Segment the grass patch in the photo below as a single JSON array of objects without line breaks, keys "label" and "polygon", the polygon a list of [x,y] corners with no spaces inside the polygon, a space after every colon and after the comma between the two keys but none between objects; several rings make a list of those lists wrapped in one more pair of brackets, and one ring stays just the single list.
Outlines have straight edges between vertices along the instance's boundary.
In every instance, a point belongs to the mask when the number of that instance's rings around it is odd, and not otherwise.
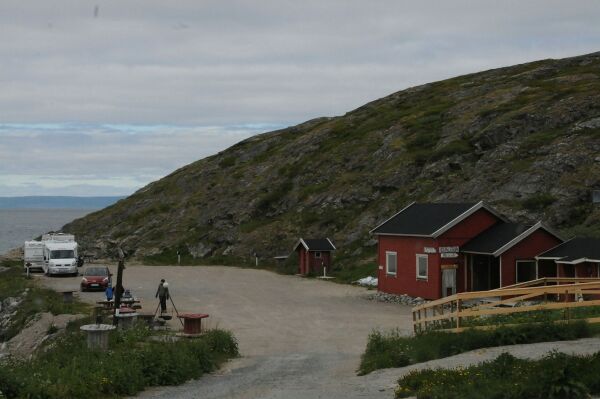
[{"label": "grass patch", "polygon": [[240,224],[239,226],[240,232],[245,233],[249,233],[259,228],[270,224],[274,222],[274,220],[270,218],[265,218],[263,219],[256,217]]},{"label": "grass patch", "polygon": [[292,190],[293,186],[293,182],[290,180],[285,180],[271,191],[262,196],[258,201],[255,208],[254,213],[256,215],[261,215],[265,212],[275,209],[277,205],[281,200],[285,196]]},{"label": "grass patch", "polygon": [[38,313],[50,312],[54,315],[63,314],[70,314],[89,313],[90,309],[89,305],[76,301],[69,303],[64,303],[62,294],[49,289],[38,287],[33,280],[26,278],[23,273],[21,262],[3,262],[2,265],[10,269],[0,274],[0,301],[10,297],[22,297],[23,300],[17,309],[16,314],[11,317],[11,323],[8,328],[0,332],[0,342],[8,340],[20,332],[29,321]]},{"label": "grass patch", "polygon": [[512,327],[502,327],[492,330],[467,330],[459,333],[443,332],[436,331],[419,334],[415,336],[403,336],[397,331],[393,331],[386,334],[376,331],[370,334],[365,352],[362,356],[358,374],[365,374],[381,368],[400,367],[446,357],[480,348],[541,342],[570,340],[592,336],[596,330],[584,321],[577,321],[569,324],[555,324],[551,323],[529,324]]},{"label": "grass patch", "polygon": [[530,211],[542,211],[547,207],[553,204],[556,200],[556,198],[550,194],[546,193],[540,193],[529,197],[522,202],[522,207]]},{"label": "grass patch", "polygon": [[235,165],[236,161],[236,157],[234,156],[229,156],[222,158],[219,162],[219,166],[222,168],[226,168]]},{"label": "grass patch", "polygon": [[415,396],[419,398],[438,399],[468,398],[479,399],[501,399],[558,398],[571,399],[588,398],[590,394],[600,394],[600,379],[596,376],[600,366],[600,352],[590,356],[573,356],[554,352],[539,360],[522,360],[505,353],[494,360],[462,369],[442,369],[414,371],[401,378],[396,393],[396,398]]},{"label": "grass patch", "polygon": [[150,339],[150,331],[144,328],[138,328],[127,331],[113,331],[110,337],[110,350],[106,352],[87,350],[85,335],[77,331],[69,333],[44,352],[31,360],[11,360],[0,365],[0,390],[8,398],[100,398],[133,395],[149,386],[170,385],[180,384],[214,370],[224,361],[238,355],[237,342],[230,332],[219,330],[209,331],[199,339],[168,342],[160,342]]},{"label": "grass patch", "polygon": [[329,274],[334,277],[336,277],[335,282],[344,283],[351,283],[356,281],[361,278],[369,276],[377,277],[377,264],[368,262],[370,263],[354,263],[335,269]]},{"label": "grass patch", "polygon": [[[473,317],[461,319],[461,324],[466,327],[475,326],[497,325],[510,324],[545,323],[552,323],[569,319],[573,321],[600,316],[600,306],[585,307],[566,309],[538,310],[508,314],[504,314],[479,317]],[[451,327],[448,324],[445,328]]]},{"label": "grass patch", "polygon": [[552,129],[550,130],[542,131],[533,133],[528,135],[525,139],[521,147],[521,150],[532,150],[550,144],[557,138],[564,134],[564,131],[560,129]]},{"label": "grass patch", "polygon": [[466,140],[463,139],[450,142],[444,146],[433,153],[430,158],[432,160],[437,160],[449,157],[455,155],[470,154],[473,150],[473,146]]}]

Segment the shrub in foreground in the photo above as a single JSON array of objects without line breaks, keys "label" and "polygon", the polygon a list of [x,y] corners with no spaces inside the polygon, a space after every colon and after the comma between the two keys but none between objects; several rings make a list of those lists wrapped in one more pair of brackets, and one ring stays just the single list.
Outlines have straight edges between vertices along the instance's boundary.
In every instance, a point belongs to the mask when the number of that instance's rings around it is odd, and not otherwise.
[{"label": "shrub in foreground", "polygon": [[358,374],[365,374],[380,368],[402,367],[407,365],[450,356],[476,349],[488,347],[554,341],[561,341],[589,337],[594,333],[589,324],[584,321],[578,321],[568,324],[556,324],[550,323],[530,324],[508,327],[502,327],[492,330],[481,330],[471,329],[458,333],[434,331],[410,336],[402,336],[399,331],[393,331],[386,334],[376,331],[370,334],[365,352],[362,356]]},{"label": "shrub in foreground", "polygon": [[600,353],[585,357],[571,356],[560,353],[552,353],[539,360],[522,360],[505,353],[492,361],[461,369],[442,369],[414,371],[401,378],[396,393],[396,398],[414,397],[432,399],[456,399],[460,398],[483,399],[531,399],[540,398],[569,399],[588,398],[590,394],[600,394],[600,381],[597,376],[600,365]]},{"label": "shrub in foreground", "polygon": [[98,351],[91,351],[87,349],[84,335],[78,332],[69,334],[32,360],[12,360],[0,365],[0,391],[8,398],[26,397],[35,398],[76,398],[80,397],[93,398],[111,396],[133,395],[148,386],[180,384],[190,379],[198,377],[217,368],[226,359],[237,356],[237,342],[230,332],[219,330],[211,330],[199,339],[174,341],[150,339],[148,330],[141,328],[125,332],[119,331],[113,332],[110,338],[110,350],[106,352]]}]

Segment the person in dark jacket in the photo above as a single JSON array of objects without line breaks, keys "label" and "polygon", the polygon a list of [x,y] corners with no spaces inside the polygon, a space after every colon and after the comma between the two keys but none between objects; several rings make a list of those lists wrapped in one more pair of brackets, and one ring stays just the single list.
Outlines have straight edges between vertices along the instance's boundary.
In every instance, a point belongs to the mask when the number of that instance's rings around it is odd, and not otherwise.
[{"label": "person in dark jacket", "polygon": [[167,307],[166,303],[169,298],[170,298],[169,294],[168,283],[164,280],[166,279],[161,279],[161,281],[158,287],[155,297],[158,297],[160,302],[161,312],[162,313],[166,312],[166,307]]}]

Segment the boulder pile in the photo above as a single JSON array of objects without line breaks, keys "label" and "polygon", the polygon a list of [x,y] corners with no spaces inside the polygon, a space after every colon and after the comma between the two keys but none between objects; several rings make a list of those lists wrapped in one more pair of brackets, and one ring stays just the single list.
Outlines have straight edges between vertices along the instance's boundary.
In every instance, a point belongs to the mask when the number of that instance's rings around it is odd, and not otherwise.
[{"label": "boulder pile", "polygon": [[366,296],[366,299],[375,301],[380,302],[392,303],[396,303],[409,306],[417,306],[423,304],[427,302],[426,300],[420,297],[412,297],[408,295],[404,294],[400,295],[391,294],[378,291],[377,292],[371,293]]}]

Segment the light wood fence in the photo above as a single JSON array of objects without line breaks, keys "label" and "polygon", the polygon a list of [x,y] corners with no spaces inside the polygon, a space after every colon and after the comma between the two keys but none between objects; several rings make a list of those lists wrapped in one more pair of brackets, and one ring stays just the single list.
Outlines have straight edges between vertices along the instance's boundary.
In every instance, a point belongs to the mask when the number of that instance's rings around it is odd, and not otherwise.
[{"label": "light wood fence", "polygon": [[[486,329],[498,327],[498,324],[488,323],[483,325],[475,326],[473,320],[481,320],[498,315],[505,315],[528,312],[551,310],[563,310],[563,318],[555,322],[568,322],[572,319],[571,308],[587,308],[600,306],[600,278],[543,278],[535,280],[487,291],[468,292],[460,293],[417,306],[412,309],[414,332],[420,332],[434,330],[441,330],[457,332],[462,331],[467,328],[477,328]],[[600,317],[581,318],[591,323],[600,323]]]}]

